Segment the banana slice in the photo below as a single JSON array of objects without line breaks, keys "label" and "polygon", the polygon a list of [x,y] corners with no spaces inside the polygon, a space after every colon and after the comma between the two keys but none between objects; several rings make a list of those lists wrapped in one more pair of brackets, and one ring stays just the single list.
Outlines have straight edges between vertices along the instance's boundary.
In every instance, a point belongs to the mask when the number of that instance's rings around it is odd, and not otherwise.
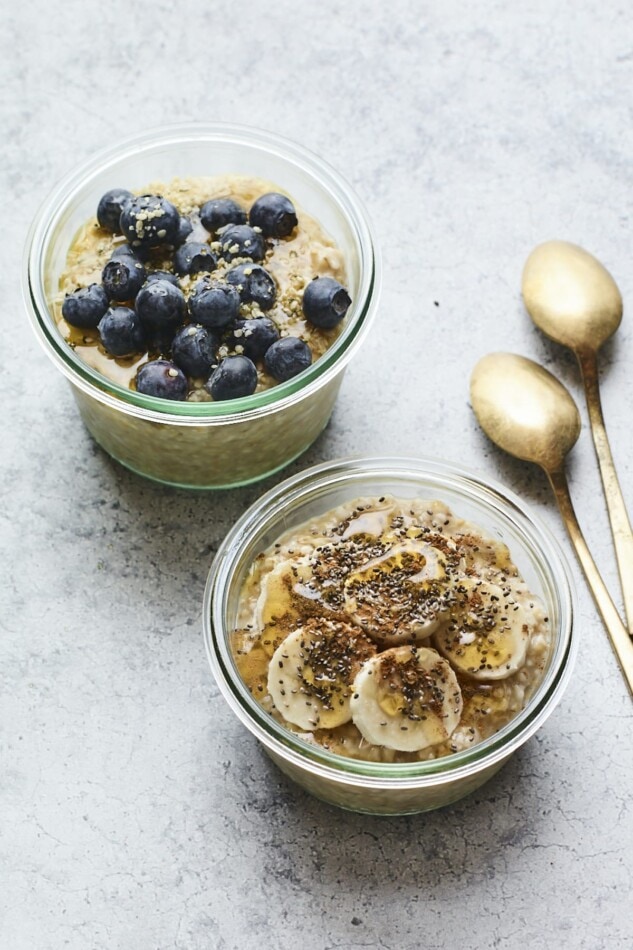
[{"label": "banana slice", "polygon": [[394,500],[386,496],[382,501],[355,511],[340,537],[344,541],[360,536],[364,536],[377,539],[385,536],[394,512]]},{"label": "banana slice", "polygon": [[320,586],[313,580],[311,566],[308,559],[284,561],[263,577],[254,617],[261,634],[261,644],[270,656],[289,633],[311,615],[327,613],[330,608],[321,595]]},{"label": "banana slice", "polygon": [[416,646],[394,647],[376,655],[365,662],[354,680],[351,712],[353,721],[365,739],[370,743],[401,751],[417,751],[439,744],[449,738],[459,723],[462,710],[462,695],[456,676],[448,663],[435,650]]},{"label": "banana slice", "polygon": [[421,640],[431,635],[450,610],[449,581],[445,555],[436,547],[425,542],[408,540],[394,545],[382,555],[372,559],[349,576],[344,584],[345,610],[349,617],[381,646]]},{"label": "banana slice", "polygon": [[454,589],[455,602],[451,618],[435,635],[434,640],[437,647],[456,669],[478,680],[498,680],[506,678],[517,672],[524,664],[532,630],[533,620],[522,604],[513,597],[509,588],[504,588],[488,582],[463,579]]},{"label": "banana slice", "polygon": [[321,618],[311,618],[301,627],[289,634],[275,651],[270,662],[268,673],[268,690],[275,707],[286,721],[294,724],[308,732],[318,728],[331,729],[351,720],[350,703],[353,681],[363,662],[375,653],[376,647],[361,631],[348,624]]}]

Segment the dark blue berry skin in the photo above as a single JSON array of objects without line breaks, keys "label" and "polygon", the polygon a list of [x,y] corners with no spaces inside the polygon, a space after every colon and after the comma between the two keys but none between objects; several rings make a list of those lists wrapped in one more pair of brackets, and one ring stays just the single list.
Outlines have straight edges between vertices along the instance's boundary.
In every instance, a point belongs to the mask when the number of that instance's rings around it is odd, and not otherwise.
[{"label": "dark blue berry skin", "polygon": [[240,307],[240,297],[238,291],[233,287],[220,281],[207,278],[202,278],[196,285],[192,294],[189,299],[189,308],[193,321],[213,329],[222,329],[239,317]]},{"label": "dark blue berry skin", "polygon": [[119,189],[115,188],[108,191],[102,196],[98,204],[97,211],[97,219],[100,227],[112,233],[120,233],[120,219],[124,206],[134,197],[131,192],[125,189]]},{"label": "dark blue berry skin", "polygon": [[127,307],[113,307],[108,310],[97,325],[103,345],[112,356],[119,357],[131,356],[135,353],[143,352],[145,348],[145,337],[138,316],[135,311]]},{"label": "dark blue berry skin", "polygon": [[147,363],[140,367],[136,376],[136,388],[139,393],[160,398],[174,400],[183,400],[187,397],[188,387],[187,379],[182,370],[171,361],[163,359],[159,359]]},{"label": "dark blue berry skin", "polygon": [[131,257],[140,263],[146,263],[149,257],[149,249],[140,247],[134,248],[129,243],[123,243],[114,248],[110,256],[110,260],[119,260],[124,258]]},{"label": "dark blue berry skin", "polygon": [[183,327],[178,330],[172,342],[171,349],[172,359],[188,376],[197,377],[207,377],[215,360],[216,351],[219,344],[218,337],[205,327],[191,324]]},{"label": "dark blue berry skin", "polygon": [[165,280],[180,288],[180,284],[177,275],[169,271],[157,270],[148,274],[146,278],[146,284],[157,280]]},{"label": "dark blue berry skin", "polygon": [[109,299],[120,302],[133,300],[145,281],[145,270],[142,264],[132,256],[121,256],[115,260],[110,260],[105,266],[102,272],[102,285]]},{"label": "dark blue berry skin", "polygon": [[184,243],[193,231],[193,225],[189,218],[185,216],[180,216],[178,230],[174,244],[178,247]]},{"label": "dark blue berry skin", "polygon": [[293,336],[280,339],[269,347],[264,357],[264,364],[267,372],[279,382],[283,382],[297,375],[312,364],[312,354],[310,348],[303,340]]},{"label": "dark blue berry skin", "polygon": [[245,320],[236,320],[229,345],[233,348],[239,345],[243,348],[243,354],[255,362],[261,360],[271,345],[280,339],[280,334],[272,320],[266,317],[261,317]]},{"label": "dark blue berry skin", "polygon": [[147,282],[136,295],[135,308],[147,336],[153,341],[163,342],[167,334],[172,334],[179,325],[184,322],[186,311],[186,303],[184,295],[181,290],[172,283],[164,279]]},{"label": "dark blue berry skin", "polygon": [[257,385],[257,370],[254,363],[246,356],[238,355],[234,356],[227,356],[213,373],[207,383],[206,388],[214,400],[219,401],[247,396],[252,394],[255,390]]},{"label": "dark blue berry skin", "polygon": [[200,209],[200,216],[201,222],[204,228],[211,233],[215,233],[218,229],[227,225],[240,225],[245,224],[247,219],[246,212],[233,200],[229,198],[218,198],[207,201]]},{"label": "dark blue berry skin", "polygon": [[180,215],[175,206],[162,196],[154,195],[142,195],[132,199],[123,208],[120,220],[120,228],[122,233],[133,248],[142,247],[149,248],[164,245],[175,245],[180,222]]},{"label": "dark blue berry skin", "polygon": [[262,235],[247,225],[230,225],[218,237],[222,249],[220,254],[226,261],[231,261],[237,258],[249,258],[256,262],[263,259],[265,250]]},{"label": "dark blue berry skin", "polygon": [[265,237],[284,238],[290,235],[298,223],[296,212],[293,204],[287,196],[274,192],[263,195],[255,201],[250,210],[249,217],[249,222],[252,227],[259,227]]},{"label": "dark blue berry skin", "polygon": [[330,329],[334,327],[344,318],[351,303],[351,299],[346,289],[334,279],[329,277],[320,277],[311,281],[304,290],[302,306],[305,317],[314,326],[325,329]]},{"label": "dark blue berry skin", "polygon": [[209,246],[205,243],[193,242],[186,242],[179,247],[174,256],[174,268],[179,275],[192,275],[203,271],[210,272],[216,268],[216,260]]},{"label": "dark blue berry skin", "polygon": [[83,329],[96,327],[108,308],[108,299],[106,293],[100,285],[95,283],[85,288],[81,288],[66,296],[62,304],[62,314],[66,322],[74,327]]},{"label": "dark blue berry skin", "polygon": [[241,301],[245,303],[254,302],[258,304],[262,311],[267,311],[272,307],[276,298],[276,285],[271,275],[260,264],[238,264],[226,273],[226,280],[238,289]]}]

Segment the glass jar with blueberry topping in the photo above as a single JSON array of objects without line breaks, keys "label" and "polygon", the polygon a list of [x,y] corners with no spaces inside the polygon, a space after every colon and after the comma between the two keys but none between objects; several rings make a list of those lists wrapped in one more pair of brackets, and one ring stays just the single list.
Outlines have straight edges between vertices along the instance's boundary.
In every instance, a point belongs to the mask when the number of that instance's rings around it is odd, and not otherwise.
[{"label": "glass jar with blueberry topping", "polygon": [[[63,180],[45,202],[32,227],[26,254],[24,282],[27,305],[35,331],[49,356],[69,380],[84,423],[103,448],[128,468],[163,483],[195,488],[217,488],[249,483],[279,470],[304,451],[324,428],[332,411],[345,368],[368,329],[376,307],[380,275],[378,255],[365,212],[345,181],[322,161],[299,146],[264,132],[237,127],[199,124],[167,128],[137,136],[93,158]],[[259,349],[277,344],[271,313],[271,291],[258,246],[286,240],[294,225],[294,204],[280,195],[261,201],[250,224],[212,201],[194,224],[166,198],[157,203],[147,185],[179,178],[224,175],[251,176],[273,182],[324,229],[344,257],[349,306],[329,346],[317,360],[285,343],[286,358],[267,361]],[[129,348],[128,340],[149,339],[159,360],[178,336],[177,354],[200,343],[200,330],[183,342],[183,327],[207,327],[209,340],[227,339],[226,354],[218,348],[207,379],[195,399],[181,381],[187,363],[147,374],[140,387],[129,383],[131,356],[111,359],[107,374],[81,357],[81,346],[70,346],[61,333],[54,313],[68,251],[78,231],[99,207],[99,227],[116,228],[117,212],[125,227],[105,278],[109,293],[101,294],[98,281],[67,305],[88,348],[100,334],[99,325],[119,353]],[[253,334],[249,314],[235,311],[226,327],[219,323],[212,275],[204,273],[222,256],[238,273],[222,284],[227,306],[233,290],[267,321],[264,334]],[[177,269],[158,266],[152,244],[169,239],[173,247],[191,242],[191,253],[180,252]],[[202,317],[183,316],[178,282],[202,283],[197,303]],[[200,249],[199,221],[203,216],[220,229],[219,239]],[[272,384],[252,392],[252,368],[241,363],[258,361]],[[122,299],[127,286],[143,297],[140,307]],[[109,309],[127,307],[137,313],[137,322],[128,314],[105,317]],[[217,372],[222,356],[234,358],[221,375]],[[118,328],[126,339],[118,346]]]}]

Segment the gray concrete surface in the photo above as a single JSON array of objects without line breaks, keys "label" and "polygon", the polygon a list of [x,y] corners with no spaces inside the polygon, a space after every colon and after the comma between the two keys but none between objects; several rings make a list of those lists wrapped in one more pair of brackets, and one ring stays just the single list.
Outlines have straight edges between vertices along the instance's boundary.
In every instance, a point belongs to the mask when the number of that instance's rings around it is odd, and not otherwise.
[{"label": "gray concrete surface", "polygon": [[[384,256],[384,291],[374,333],[350,368],[331,425],[298,467],[349,453],[417,453],[458,460],[520,492],[570,549],[542,474],[495,451],[478,429],[468,403],[467,380],[476,358],[494,348],[524,353],[546,364],[568,385],[582,408],[584,428],[569,467],[572,493],[591,547],[619,604],[617,575],[574,358],[540,336],[526,316],[519,295],[521,267],[533,244],[553,236],[573,240],[599,255],[618,280],[627,304],[633,298],[633,22],[621,2],[392,2],[141,3],[26,0],[3,8],[0,40],[2,373],[2,537],[0,945],[8,950],[316,950],[452,948],[629,948],[633,942],[631,789],[633,785],[631,701],[577,566],[580,654],[572,684],[551,720],[496,778],[473,796],[442,812],[400,819],[375,819],[338,812],[286,782],[234,718],[211,681],[200,635],[201,597],[212,554],[233,519],[270,483],[217,495],[193,495],[148,484],[107,459],[82,428],[65,382],[40,350],[26,322],[20,290],[20,261],[28,225],[46,192],[76,161],[137,128],[196,117],[258,125],[300,140],[348,176],[371,211]],[[600,358],[604,408],[624,490],[633,509],[633,335],[628,305],[621,330]]]}]

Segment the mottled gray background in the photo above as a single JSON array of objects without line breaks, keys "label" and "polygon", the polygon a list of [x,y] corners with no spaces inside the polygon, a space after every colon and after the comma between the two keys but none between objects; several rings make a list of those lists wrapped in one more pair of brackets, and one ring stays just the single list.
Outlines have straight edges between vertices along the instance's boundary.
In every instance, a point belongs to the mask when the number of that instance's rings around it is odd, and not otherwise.
[{"label": "mottled gray background", "polygon": [[[502,455],[480,433],[468,403],[467,379],[475,359],[492,348],[522,352],[546,364],[571,388],[583,410],[583,432],[570,464],[572,493],[591,546],[619,603],[614,560],[574,358],[541,337],[523,311],[519,292],[521,267],[533,244],[553,236],[577,241],[598,255],[615,274],[627,303],[632,297],[633,23],[625,2],[334,2],[120,2],[27,0],[4,7],[0,45],[1,170],[2,436],[2,716],[0,944],[8,950],[313,950],[451,948],[629,948],[633,937],[630,895],[633,864],[631,702],[578,569],[580,655],[572,684],[550,721],[493,781],[461,804],[426,816],[381,820],[338,812],[288,784],[234,718],[211,682],[200,634],[201,596],[212,554],[233,519],[271,483],[221,494],[196,495],[157,487],[126,472],[95,447],[80,423],[68,387],[38,346],[26,322],[20,289],[20,261],[28,224],[48,190],[75,162],[136,129],[193,118],[254,124],[300,140],[346,174],[370,209],[384,256],[384,293],[373,335],[350,368],[331,425],[299,466],[352,453],[429,454],[467,463],[524,495],[570,550],[542,473]],[[622,484],[633,508],[633,335],[630,312],[601,358],[604,407]]]}]

